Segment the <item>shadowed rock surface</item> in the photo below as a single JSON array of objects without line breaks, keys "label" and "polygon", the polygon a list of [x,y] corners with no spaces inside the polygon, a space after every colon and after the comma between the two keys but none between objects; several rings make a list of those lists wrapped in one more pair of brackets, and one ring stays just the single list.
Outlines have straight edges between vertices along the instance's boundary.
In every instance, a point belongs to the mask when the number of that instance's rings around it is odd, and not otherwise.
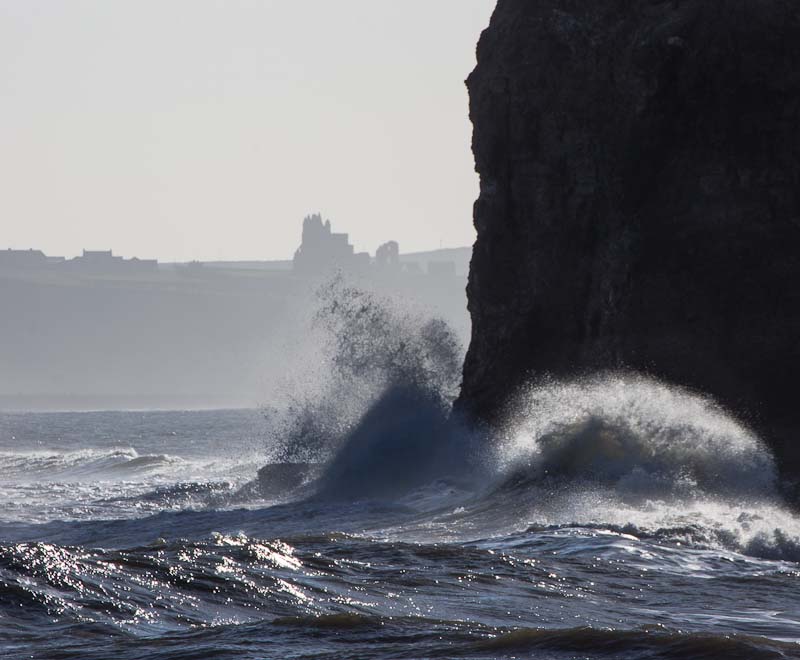
[{"label": "shadowed rock surface", "polygon": [[774,449],[786,480],[800,477],[800,413],[797,392],[800,355],[800,8],[795,2],[775,0],[622,1],[501,0],[478,48],[478,66],[468,79],[474,128],[473,148],[482,185],[474,216],[477,233],[468,291],[473,331],[458,408],[479,420],[494,421],[520,382],[544,373],[565,377],[599,369],[633,369],[710,394],[756,428]]}]

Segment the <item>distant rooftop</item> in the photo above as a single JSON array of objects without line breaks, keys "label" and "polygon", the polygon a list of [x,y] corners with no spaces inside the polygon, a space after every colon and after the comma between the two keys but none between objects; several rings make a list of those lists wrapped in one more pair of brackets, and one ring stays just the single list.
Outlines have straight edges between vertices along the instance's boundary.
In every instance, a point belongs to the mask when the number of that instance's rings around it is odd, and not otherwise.
[{"label": "distant rooftop", "polygon": [[30,249],[26,250],[9,249],[0,251],[0,267],[6,270],[12,268],[25,269],[36,268],[42,266],[47,263],[47,258],[41,250]]}]

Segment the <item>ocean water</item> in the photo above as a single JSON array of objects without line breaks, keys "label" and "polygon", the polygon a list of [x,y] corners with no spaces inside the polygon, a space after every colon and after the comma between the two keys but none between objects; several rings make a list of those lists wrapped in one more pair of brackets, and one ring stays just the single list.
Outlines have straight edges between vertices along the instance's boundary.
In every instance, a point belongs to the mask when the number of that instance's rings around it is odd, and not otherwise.
[{"label": "ocean water", "polygon": [[707,398],[631,374],[607,374],[569,383],[543,380],[522,391],[492,433],[469,427],[451,413],[464,352],[447,326],[334,281],[324,292],[296,368],[279,379],[265,411],[0,414],[0,657],[85,660],[232,659],[589,658],[800,658],[800,518],[780,500],[773,458],[756,436]]},{"label": "ocean water", "polygon": [[275,425],[260,411],[54,413],[0,415],[0,657],[66,659],[236,658],[800,658],[800,521],[776,497],[773,461],[758,439],[707,400],[640,378],[608,377],[580,383],[545,383],[523,394],[505,430],[490,439],[447,421],[427,395],[399,390],[373,400],[329,458],[327,466],[261,467],[287,452],[276,445]]}]

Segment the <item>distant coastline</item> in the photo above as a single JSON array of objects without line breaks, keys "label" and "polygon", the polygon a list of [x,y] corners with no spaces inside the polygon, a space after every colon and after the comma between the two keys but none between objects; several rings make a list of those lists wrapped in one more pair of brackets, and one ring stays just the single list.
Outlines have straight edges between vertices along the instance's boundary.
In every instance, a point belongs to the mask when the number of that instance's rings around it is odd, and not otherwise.
[{"label": "distant coastline", "polygon": [[315,291],[338,272],[354,285],[448,321],[465,345],[469,335],[465,289],[471,251],[469,247],[400,254],[396,242],[385,243],[374,257],[354,252],[346,234],[336,234],[313,216],[310,223],[317,228],[300,268],[295,260],[165,263],[116,257],[112,250],[88,251],[76,259],[51,258],[38,250],[0,250],[0,305],[4,311],[0,334],[0,411],[65,411],[253,408],[268,403],[274,383],[292,372],[290,349],[307,340],[309,318],[318,302]]}]

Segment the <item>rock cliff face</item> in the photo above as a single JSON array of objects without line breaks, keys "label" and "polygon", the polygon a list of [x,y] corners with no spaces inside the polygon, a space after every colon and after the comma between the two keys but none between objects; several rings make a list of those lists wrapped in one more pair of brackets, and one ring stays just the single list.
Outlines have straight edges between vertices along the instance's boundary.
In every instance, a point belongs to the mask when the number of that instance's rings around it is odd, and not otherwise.
[{"label": "rock cliff face", "polygon": [[542,373],[565,377],[599,369],[635,369],[709,394],[757,428],[775,450],[785,475],[800,475],[800,5],[792,0],[501,0],[478,48],[478,66],[468,79],[474,128],[473,150],[482,185],[474,216],[477,233],[468,292],[473,331],[459,407],[474,417],[491,423],[520,382]]}]

